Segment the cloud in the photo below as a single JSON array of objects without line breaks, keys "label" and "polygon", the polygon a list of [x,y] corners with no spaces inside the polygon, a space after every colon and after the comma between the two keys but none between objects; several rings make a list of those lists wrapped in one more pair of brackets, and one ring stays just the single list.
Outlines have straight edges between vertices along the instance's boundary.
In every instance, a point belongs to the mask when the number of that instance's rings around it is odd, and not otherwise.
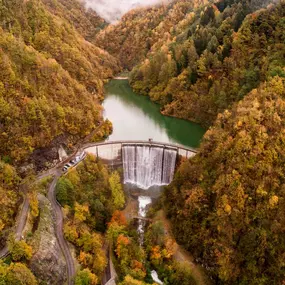
[{"label": "cloud", "polygon": [[99,15],[107,21],[112,23],[117,21],[118,20],[126,13],[133,8],[158,4],[159,3],[167,1],[165,0],[85,0],[87,8],[91,8],[96,11]]}]

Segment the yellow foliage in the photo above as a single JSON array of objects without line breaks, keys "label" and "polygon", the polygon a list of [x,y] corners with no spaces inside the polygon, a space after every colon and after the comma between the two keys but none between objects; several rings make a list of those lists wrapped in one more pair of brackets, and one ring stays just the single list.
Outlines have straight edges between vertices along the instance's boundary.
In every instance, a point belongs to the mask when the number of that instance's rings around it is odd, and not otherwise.
[{"label": "yellow foliage", "polygon": [[33,192],[29,194],[29,198],[30,212],[33,218],[34,218],[38,217],[39,213],[39,204],[37,196],[37,194],[34,190]]},{"label": "yellow foliage", "polygon": [[230,205],[228,204],[224,206],[224,210],[227,214],[231,214],[231,209],[232,209]]},{"label": "yellow foliage", "polygon": [[79,236],[79,234],[78,234],[76,225],[75,225],[70,222],[68,222],[64,224],[64,232],[65,238],[71,242],[76,244]]},{"label": "yellow foliage", "polygon": [[153,247],[152,246],[151,253],[151,259],[154,260],[160,260],[162,257],[160,250],[160,246],[158,245]]},{"label": "yellow foliage", "polygon": [[5,225],[1,218],[0,219],[0,231],[2,231],[5,226]]},{"label": "yellow foliage", "polygon": [[90,264],[91,266],[93,262],[93,258],[91,254],[89,253],[83,252],[85,251],[80,251],[79,258],[78,256],[78,261],[86,267],[90,266]]},{"label": "yellow foliage", "polygon": [[277,206],[278,204],[279,199],[278,196],[274,195],[271,197],[270,196],[269,202],[270,208],[273,208]]},{"label": "yellow foliage", "polygon": [[8,247],[14,261],[19,261],[23,259],[30,260],[32,256],[32,247],[29,245],[23,240],[19,241],[15,241],[11,236],[8,242]]},{"label": "yellow foliage", "polygon": [[74,215],[75,223],[80,223],[86,220],[86,219],[89,214],[89,209],[88,205],[80,205],[79,203],[75,202],[75,213]]},{"label": "yellow foliage", "polygon": [[122,234],[121,233],[118,237],[117,242],[116,252],[119,258],[121,256],[121,252],[122,248],[123,248],[130,244],[130,242],[129,238],[125,236]]}]

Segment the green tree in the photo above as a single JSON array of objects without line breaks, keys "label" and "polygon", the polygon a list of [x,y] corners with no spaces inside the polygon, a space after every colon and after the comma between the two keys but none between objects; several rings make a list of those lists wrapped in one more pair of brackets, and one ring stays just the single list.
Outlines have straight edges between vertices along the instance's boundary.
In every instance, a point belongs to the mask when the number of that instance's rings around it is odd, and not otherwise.
[{"label": "green tree", "polygon": [[35,277],[31,271],[24,264],[20,263],[12,263],[8,266],[0,262],[0,283],[4,285],[17,285],[21,284],[26,285],[37,285],[38,283]]},{"label": "green tree", "polygon": [[121,182],[119,173],[116,171],[112,173],[109,179],[110,186],[112,194],[112,197],[113,203],[116,209],[122,209],[125,204],[125,197]]},{"label": "green tree", "polygon": [[74,187],[70,180],[69,179],[65,177],[61,177],[58,181],[56,187],[56,196],[61,205],[68,205],[71,207],[73,206],[74,202]]},{"label": "green tree", "polygon": [[[285,240],[282,229],[285,225],[284,210],[284,176],[281,170],[285,161],[283,153],[285,121],[281,119],[284,114],[283,108],[285,95],[285,78],[275,77],[250,93],[232,110],[219,115],[215,125],[205,135],[199,154],[192,159],[182,164],[173,182],[167,189],[165,195],[165,202],[174,227],[177,238],[195,257],[201,258],[201,262],[212,269],[213,278],[224,284],[281,284],[284,279],[284,263],[280,263],[285,253]],[[266,260],[272,261],[267,264]]]},{"label": "green tree", "polygon": [[89,269],[83,269],[78,272],[75,279],[75,285],[94,285],[98,284],[98,279],[96,275],[92,273]]},{"label": "green tree", "polygon": [[13,238],[15,237],[10,236],[9,239],[8,243],[8,247],[14,261],[26,260],[30,260],[32,256],[32,247],[28,245],[25,241],[21,240],[22,241],[17,241]]}]

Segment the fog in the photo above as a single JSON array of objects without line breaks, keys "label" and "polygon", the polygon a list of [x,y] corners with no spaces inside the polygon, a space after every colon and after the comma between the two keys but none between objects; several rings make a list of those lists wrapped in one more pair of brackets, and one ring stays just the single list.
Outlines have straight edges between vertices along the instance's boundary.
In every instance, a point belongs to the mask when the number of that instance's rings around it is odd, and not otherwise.
[{"label": "fog", "polygon": [[163,2],[165,2],[168,0],[85,0],[87,8],[91,8],[95,10],[99,15],[107,21],[111,23],[113,23],[117,21],[126,13],[130,10],[134,8],[139,7],[153,5]]}]

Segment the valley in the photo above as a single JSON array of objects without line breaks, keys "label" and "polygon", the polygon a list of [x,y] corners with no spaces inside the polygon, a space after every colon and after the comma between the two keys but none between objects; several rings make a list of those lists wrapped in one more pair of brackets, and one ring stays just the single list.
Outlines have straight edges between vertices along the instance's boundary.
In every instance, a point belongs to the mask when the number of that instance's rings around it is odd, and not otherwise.
[{"label": "valley", "polygon": [[[130,2],[106,8],[104,1],[97,3],[75,0],[2,0],[0,6],[0,283],[4,285],[64,284],[73,285],[97,284],[138,285],[162,284],[167,285],[282,285],[285,280],[285,202],[284,186],[285,144],[285,2],[281,0],[174,0],[138,5]],[[69,162],[82,153],[85,158],[76,165]]]}]

